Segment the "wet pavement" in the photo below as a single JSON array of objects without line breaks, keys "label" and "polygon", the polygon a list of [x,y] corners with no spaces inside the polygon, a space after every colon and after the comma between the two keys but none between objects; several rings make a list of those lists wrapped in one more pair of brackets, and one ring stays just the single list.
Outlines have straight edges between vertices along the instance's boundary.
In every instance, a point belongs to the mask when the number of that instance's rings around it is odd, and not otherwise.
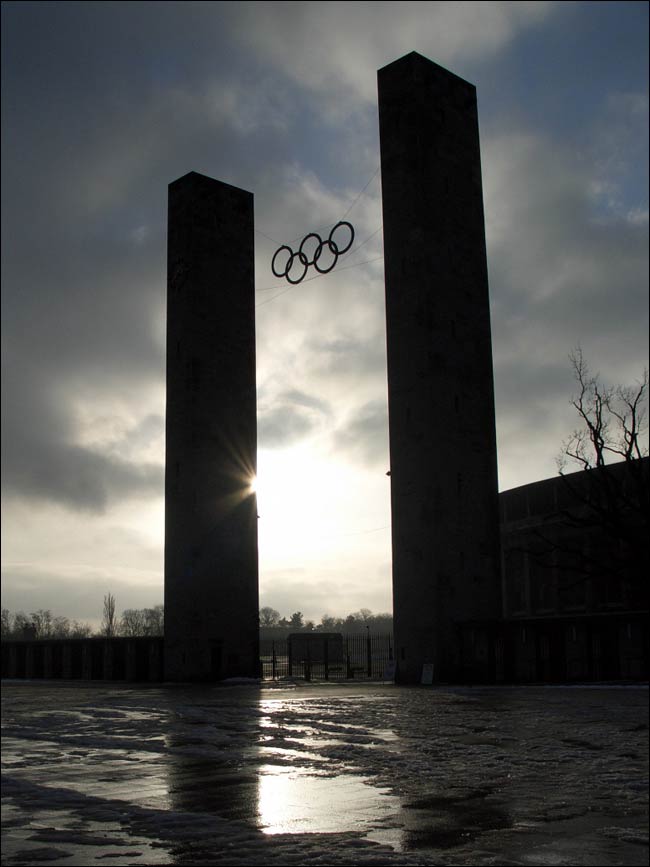
[{"label": "wet pavement", "polygon": [[648,687],[405,688],[387,684],[271,685],[241,684],[215,687],[147,686],[3,681],[3,808],[2,865],[170,864],[476,865],[637,865],[648,864]]}]

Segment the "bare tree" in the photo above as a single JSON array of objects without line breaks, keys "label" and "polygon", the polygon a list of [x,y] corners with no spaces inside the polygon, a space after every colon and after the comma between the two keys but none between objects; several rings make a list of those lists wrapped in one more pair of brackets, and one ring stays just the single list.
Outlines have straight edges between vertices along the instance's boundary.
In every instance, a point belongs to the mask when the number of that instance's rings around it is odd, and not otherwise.
[{"label": "bare tree", "polygon": [[137,636],[141,636],[145,635],[145,622],[144,611],[140,609],[125,609],[122,614],[119,625],[119,631],[121,635],[130,637]]},{"label": "bare tree", "polygon": [[40,610],[30,613],[31,623],[35,632],[35,638],[40,639],[53,637],[54,623],[54,619],[51,610],[38,609]]},{"label": "bare tree", "polygon": [[54,616],[50,610],[39,609],[39,610],[30,614],[32,624],[35,630],[35,635],[37,639],[42,639],[49,638],[60,639],[69,637],[70,633],[70,622],[68,618],[64,616]]},{"label": "bare tree", "polygon": [[71,626],[69,619],[64,616],[55,616],[53,619],[52,626],[51,637],[56,638],[70,638]]},{"label": "bare tree", "polygon": [[18,611],[14,617],[13,628],[15,637],[29,640],[33,640],[36,636],[35,628],[29,617],[22,611]]},{"label": "bare tree", "polygon": [[164,606],[160,604],[150,608],[143,609],[144,620],[145,624],[145,634],[151,636],[160,636],[164,635]]},{"label": "bare tree", "polygon": [[74,638],[86,638],[92,634],[92,628],[87,624],[76,621],[70,621],[66,616],[53,616],[50,610],[39,609],[28,616],[21,610],[14,615],[8,609],[2,609],[2,637],[6,638],[31,640],[51,638],[55,639]]},{"label": "bare tree", "polygon": [[115,598],[110,592],[104,596],[103,605],[103,614],[101,630],[101,634],[107,637],[112,637],[116,635],[117,629],[117,623],[115,611]]},{"label": "bare tree", "polygon": [[70,626],[69,636],[72,638],[86,638],[92,636],[92,628],[89,624],[73,620]]},{"label": "bare tree", "polygon": [[584,470],[605,466],[609,456],[628,461],[638,460],[648,454],[647,446],[642,445],[642,440],[647,430],[647,406],[648,370],[644,370],[640,379],[632,386],[606,386],[601,383],[599,374],[592,374],[584,357],[582,350],[579,345],[569,356],[579,391],[570,399],[580,418],[579,425],[564,443],[557,460],[559,472],[563,474],[570,460]]},{"label": "bare tree", "polygon": [[[626,584],[636,598],[647,593],[648,550],[650,500],[649,491],[649,461],[644,440],[647,429],[647,407],[648,373],[645,369],[640,379],[632,386],[604,386],[599,375],[591,372],[581,349],[577,347],[569,356],[578,390],[570,400],[579,417],[579,424],[563,444],[557,463],[563,482],[562,499],[565,503],[559,510],[562,528],[560,533],[539,529],[534,531],[535,542],[525,550],[539,566],[552,568],[554,562],[571,563],[568,573],[573,576],[561,591],[568,591],[587,580],[609,581],[619,588]],[[583,472],[566,473],[571,463]]]},{"label": "bare tree", "polygon": [[162,636],[164,633],[164,605],[157,605],[152,608],[134,609],[125,609],[120,619],[119,629],[120,635],[133,637],[138,636]]}]

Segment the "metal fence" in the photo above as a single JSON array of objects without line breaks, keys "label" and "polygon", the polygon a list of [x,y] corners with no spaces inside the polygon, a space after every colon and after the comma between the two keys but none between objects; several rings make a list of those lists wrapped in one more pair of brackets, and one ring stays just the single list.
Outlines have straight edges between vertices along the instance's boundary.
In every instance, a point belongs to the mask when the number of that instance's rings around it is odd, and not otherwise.
[{"label": "metal fence", "polygon": [[298,633],[283,639],[261,639],[260,646],[262,675],[264,679],[280,680],[285,678],[311,680],[392,679],[391,667],[394,657],[394,648],[392,634],[356,634],[344,635],[338,634]]}]

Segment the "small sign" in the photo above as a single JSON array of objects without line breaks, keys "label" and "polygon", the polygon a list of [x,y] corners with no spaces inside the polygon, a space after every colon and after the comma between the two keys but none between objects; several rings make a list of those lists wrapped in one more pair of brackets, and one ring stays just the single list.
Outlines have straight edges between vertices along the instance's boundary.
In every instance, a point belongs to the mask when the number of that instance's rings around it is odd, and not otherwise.
[{"label": "small sign", "polygon": [[394,681],[395,677],[396,669],[396,664],[395,660],[390,660],[386,665],[384,669],[383,676],[383,680],[388,681]]},{"label": "small sign", "polygon": [[433,663],[424,663],[422,669],[421,684],[428,685],[432,685],[434,678],[434,667]]}]

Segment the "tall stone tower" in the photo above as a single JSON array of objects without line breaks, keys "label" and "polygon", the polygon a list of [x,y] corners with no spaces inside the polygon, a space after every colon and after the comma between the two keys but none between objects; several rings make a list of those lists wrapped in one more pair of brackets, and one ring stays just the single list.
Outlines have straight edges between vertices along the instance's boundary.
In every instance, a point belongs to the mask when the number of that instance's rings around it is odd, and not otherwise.
[{"label": "tall stone tower", "polygon": [[434,680],[452,680],[460,677],[457,622],[501,616],[500,598],[496,446],[490,321],[476,93],[472,85],[414,52],[378,70],[386,302],[393,560],[394,623],[398,681],[419,682],[424,664],[434,664]]},{"label": "tall stone tower", "polygon": [[253,194],[193,172],[169,185],[168,246],[165,567],[165,679],[176,681],[215,680],[233,676],[257,676],[259,664],[257,510],[251,483],[256,473],[256,395]]}]

